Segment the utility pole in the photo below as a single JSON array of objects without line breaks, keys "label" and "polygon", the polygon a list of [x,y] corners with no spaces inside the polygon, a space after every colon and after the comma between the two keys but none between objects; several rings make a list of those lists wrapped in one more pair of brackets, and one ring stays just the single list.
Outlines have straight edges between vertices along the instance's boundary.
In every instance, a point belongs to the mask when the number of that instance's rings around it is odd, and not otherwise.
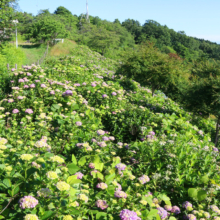
[{"label": "utility pole", "polygon": [[89,15],[88,4],[88,0],[86,2],[86,18],[87,22],[89,22],[90,24]]},{"label": "utility pole", "polygon": [[16,28],[16,48],[18,48],[18,44],[17,33],[17,26],[18,20],[13,20],[12,22],[15,24]]}]

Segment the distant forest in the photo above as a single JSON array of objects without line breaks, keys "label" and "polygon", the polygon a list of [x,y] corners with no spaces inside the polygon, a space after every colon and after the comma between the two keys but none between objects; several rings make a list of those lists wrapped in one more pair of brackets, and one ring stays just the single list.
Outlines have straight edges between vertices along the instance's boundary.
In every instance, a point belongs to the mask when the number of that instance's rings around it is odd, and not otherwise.
[{"label": "distant forest", "polygon": [[[172,29],[169,29],[165,24],[164,26],[153,20],[147,20],[142,26],[138,20],[128,19],[121,23],[117,18],[114,22],[103,20],[99,17],[89,16],[89,23],[82,14],[80,16],[74,15],[67,9],[61,6],[56,9],[54,13],[50,13],[48,9],[42,10],[35,16],[26,12],[15,12],[15,18],[19,20],[18,31],[24,39],[30,39],[34,42],[44,42],[48,39],[51,41],[55,38],[65,37],[75,41],[79,44],[85,45],[107,57],[115,58],[120,56],[122,51],[128,48],[135,48],[135,46],[144,42],[149,41],[153,43],[161,52],[184,59],[187,63],[196,60],[204,60],[211,59],[220,60],[220,45],[206,40],[187,36],[184,31],[179,31],[177,32]],[[53,36],[50,32],[54,32]]]}]

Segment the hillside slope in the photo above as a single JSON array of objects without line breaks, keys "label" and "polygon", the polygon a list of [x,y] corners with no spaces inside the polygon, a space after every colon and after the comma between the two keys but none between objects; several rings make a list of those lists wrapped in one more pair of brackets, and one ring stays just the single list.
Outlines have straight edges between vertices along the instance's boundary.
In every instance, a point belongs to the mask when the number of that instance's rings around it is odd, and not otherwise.
[{"label": "hillside slope", "polygon": [[218,163],[219,159],[218,149],[214,147],[210,137],[214,127],[213,122],[198,117],[194,118],[191,114],[185,111],[177,104],[159,92],[152,98],[150,90],[129,79],[114,75],[120,63],[106,58],[84,46],[75,46],[72,50],[70,55],[59,59],[56,63],[48,61],[47,67],[43,69],[39,66],[26,66],[22,70],[11,72],[11,92],[0,103],[1,117],[0,122],[1,164],[0,203],[2,208],[7,207],[1,214],[5,219],[63,219],[67,220],[76,219],[158,219],[182,219],[186,214],[188,219],[194,219],[198,217],[208,219],[210,215],[217,216],[219,209],[212,205],[218,205],[219,173]]}]

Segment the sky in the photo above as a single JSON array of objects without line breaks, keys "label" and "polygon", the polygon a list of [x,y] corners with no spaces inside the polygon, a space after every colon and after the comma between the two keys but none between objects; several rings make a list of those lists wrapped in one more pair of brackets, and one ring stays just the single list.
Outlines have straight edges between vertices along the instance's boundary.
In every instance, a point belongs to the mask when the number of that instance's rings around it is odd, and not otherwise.
[{"label": "sky", "polygon": [[[96,16],[109,21],[113,21],[117,18],[122,22],[128,18],[138,20],[143,25],[147,19],[154,20],[162,25],[166,25],[170,28],[176,31],[185,31],[186,35],[212,41],[220,44],[220,15],[219,11],[220,5],[220,0],[88,0],[89,8],[89,15]],[[57,7],[62,6],[66,8],[74,14],[79,15],[86,12],[86,0],[18,0],[19,6],[21,11],[31,13],[35,15],[42,9],[48,9],[52,14],[56,9]]]}]

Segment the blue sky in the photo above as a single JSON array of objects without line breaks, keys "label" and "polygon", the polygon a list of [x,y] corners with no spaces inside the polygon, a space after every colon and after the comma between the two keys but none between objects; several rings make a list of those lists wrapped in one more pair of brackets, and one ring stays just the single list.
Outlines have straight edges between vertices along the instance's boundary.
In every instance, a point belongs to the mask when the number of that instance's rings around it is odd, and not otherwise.
[{"label": "blue sky", "polygon": [[[206,39],[220,44],[220,15],[219,11],[220,5],[220,0],[88,0],[89,4],[89,14],[93,16],[98,16],[102,19],[113,21],[117,17],[121,22],[128,18],[137,20],[142,24],[149,19],[157,21],[162,25],[166,25],[176,31],[184,31],[189,36],[191,36]],[[52,14],[58,6],[64,6],[74,14],[79,15],[86,12],[86,0],[19,0],[18,2],[21,10],[36,15],[40,9],[48,9]]]}]

